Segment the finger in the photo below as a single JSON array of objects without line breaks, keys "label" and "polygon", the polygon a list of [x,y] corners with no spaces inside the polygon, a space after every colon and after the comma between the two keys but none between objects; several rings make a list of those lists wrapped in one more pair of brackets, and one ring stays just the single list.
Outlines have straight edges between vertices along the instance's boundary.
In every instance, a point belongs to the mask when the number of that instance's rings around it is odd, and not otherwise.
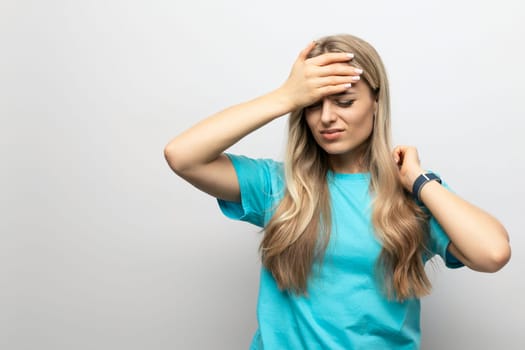
[{"label": "finger", "polygon": [[399,145],[394,148],[394,151],[399,154],[404,153],[406,153],[408,146],[400,145]]},{"label": "finger", "polygon": [[323,97],[338,94],[345,92],[351,87],[351,83],[345,83],[347,84],[331,85],[323,86],[318,89],[319,92],[322,98]]},{"label": "finger", "polygon": [[318,87],[329,86],[334,86],[339,85],[348,84],[347,89],[351,87],[353,83],[357,81],[354,76],[326,76],[328,77],[323,77],[319,78],[316,80],[316,84]]},{"label": "finger", "polygon": [[394,154],[395,160],[398,165],[402,165],[403,164],[403,160],[406,152],[406,147],[404,146],[396,146],[394,149]]},{"label": "finger", "polygon": [[347,62],[351,60],[354,56],[352,53],[342,53],[336,52],[338,53],[327,53],[314,57],[308,59],[308,61],[314,64],[319,66],[323,66],[334,63],[343,62]]},{"label": "finger", "polygon": [[317,44],[315,41],[312,41],[301,51],[298,58],[303,61],[307,59],[308,55],[311,51]]},{"label": "finger", "polygon": [[363,72],[363,70],[349,65],[344,63],[337,63],[319,67],[319,76],[341,75],[356,76],[360,76]]},{"label": "finger", "polygon": [[397,152],[393,154],[393,157],[396,164],[399,165],[401,160],[401,158],[398,152]]},{"label": "finger", "polygon": [[395,163],[397,164],[399,161],[398,149],[399,148],[395,147],[392,152],[392,156]]}]

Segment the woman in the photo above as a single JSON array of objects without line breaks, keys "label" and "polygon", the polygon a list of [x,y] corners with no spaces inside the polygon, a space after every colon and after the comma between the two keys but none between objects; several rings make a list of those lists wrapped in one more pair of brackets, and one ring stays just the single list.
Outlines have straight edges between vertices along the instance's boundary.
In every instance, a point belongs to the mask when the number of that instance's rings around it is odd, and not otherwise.
[{"label": "woman", "polygon": [[[259,328],[252,342],[253,349],[418,349],[420,340],[420,298],[430,292],[430,283],[424,271],[424,263],[438,253],[449,267],[467,266],[477,271],[494,272],[503,267],[511,256],[506,230],[495,218],[452,193],[436,174],[426,172],[421,168],[416,148],[407,146],[390,147],[390,122],[389,89],[385,69],[377,52],[366,41],[350,35],[338,35],[323,38],[308,45],[299,55],[286,82],[274,91],[248,102],[231,107],[204,120],[175,138],[165,147],[165,156],[171,168],[190,183],[217,198],[223,212],[229,217],[247,221],[265,229],[260,248],[263,266],[261,274],[258,313]],[[251,132],[290,112],[288,142],[284,164],[269,160],[258,160],[222,153],[229,147]]]}]

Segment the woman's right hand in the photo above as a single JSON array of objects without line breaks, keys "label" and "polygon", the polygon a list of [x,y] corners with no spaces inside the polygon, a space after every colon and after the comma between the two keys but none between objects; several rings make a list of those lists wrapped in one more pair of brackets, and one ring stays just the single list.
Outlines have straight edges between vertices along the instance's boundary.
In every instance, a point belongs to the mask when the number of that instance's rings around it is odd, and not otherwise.
[{"label": "woman's right hand", "polygon": [[329,95],[341,93],[348,89],[354,82],[358,81],[362,70],[355,68],[347,63],[354,57],[352,53],[326,53],[308,59],[308,55],[315,46],[316,42],[311,42],[306,48],[301,51],[293,66],[290,74],[287,80],[279,89],[291,103],[294,109],[302,108],[310,105]]},{"label": "woman's right hand", "polygon": [[228,148],[253,131],[274,120],[294,110],[308,106],[327,96],[344,92],[360,73],[347,63],[352,59],[347,53],[327,53],[308,59],[308,55],[316,43],[310,43],[299,55],[286,82],[279,88],[252,100],[225,109],[201,121],[169,142],[164,151],[166,159],[173,171],[199,189],[216,197],[232,201],[240,201],[240,189],[235,170],[231,162],[223,153]]}]

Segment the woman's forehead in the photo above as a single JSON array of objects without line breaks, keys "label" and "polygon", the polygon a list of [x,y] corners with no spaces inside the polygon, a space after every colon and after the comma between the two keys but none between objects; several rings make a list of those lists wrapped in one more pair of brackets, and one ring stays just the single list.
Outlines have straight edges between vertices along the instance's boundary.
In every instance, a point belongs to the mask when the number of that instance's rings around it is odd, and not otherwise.
[{"label": "woman's forehead", "polygon": [[334,97],[341,97],[339,96],[349,97],[362,95],[371,91],[371,90],[367,83],[363,81],[357,81],[359,82],[352,83],[352,87],[339,94],[331,95]]}]

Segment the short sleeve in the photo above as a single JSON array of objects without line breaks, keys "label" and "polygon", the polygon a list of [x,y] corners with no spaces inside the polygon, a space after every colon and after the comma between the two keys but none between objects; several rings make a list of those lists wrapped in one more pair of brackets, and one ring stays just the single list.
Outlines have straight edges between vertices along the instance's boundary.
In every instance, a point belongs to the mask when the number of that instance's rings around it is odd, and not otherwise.
[{"label": "short sleeve", "polygon": [[224,215],[232,219],[249,222],[260,227],[264,227],[271,214],[275,201],[279,197],[282,167],[281,163],[268,159],[254,159],[243,156],[227,154],[235,170],[239,184],[241,195],[241,202],[234,202],[221,199],[217,199],[220,208]]},{"label": "short sleeve", "polygon": [[[450,243],[450,239],[437,220],[431,215],[429,222],[430,236],[430,248],[433,254],[438,254],[442,258],[448,268],[459,268],[465,265],[447,250]],[[451,191],[450,187],[444,181],[442,185],[448,190]],[[425,208],[427,211],[429,210]]]}]

